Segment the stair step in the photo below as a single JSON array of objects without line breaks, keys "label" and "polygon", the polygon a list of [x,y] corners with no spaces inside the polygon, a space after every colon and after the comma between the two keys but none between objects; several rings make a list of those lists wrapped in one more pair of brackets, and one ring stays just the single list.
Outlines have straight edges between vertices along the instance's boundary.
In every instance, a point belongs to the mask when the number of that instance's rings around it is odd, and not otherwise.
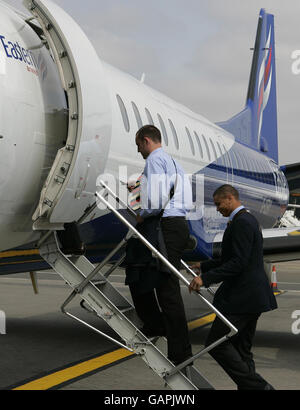
[{"label": "stair step", "polygon": [[[165,375],[175,369],[174,364],[168,360],[164,353],[159,350],[153,343],[158,338],[149,339],[139,331],[139,321],[134,308],[128,300],[114,287],[112,283],[102,276],[100,272],[97,272],[97,280],[100,274],[100,279],[94,283],[87,281],[86,285],[82,287],[78,294],[78,288],[85,280],[95,269],[94,265],[89,262],[88,259],[83,256],[69,258],[60,252],[59,247],[55,233],[51,233],[48,240],[40,247],[40,254],[57,273],[73,288],[73,292],[66,300],[62,306],[62,310],[65,314],[92,329],[102,336],[119,345],[130,350],[142,358],[152,370],[168,384],[173,390],[196,390],[203,386],[206,388],[209,384],[196,369],[192,370],[195,381],[189,380],[185,375],[180,372],[175,372],[165,380]],[[122,343],[89,324],[81,319],[66,311],[66,307],[77,294],[83,299],[81,306],[86,309],[93,312],[103,319],[116,333],[124,342]]]}]

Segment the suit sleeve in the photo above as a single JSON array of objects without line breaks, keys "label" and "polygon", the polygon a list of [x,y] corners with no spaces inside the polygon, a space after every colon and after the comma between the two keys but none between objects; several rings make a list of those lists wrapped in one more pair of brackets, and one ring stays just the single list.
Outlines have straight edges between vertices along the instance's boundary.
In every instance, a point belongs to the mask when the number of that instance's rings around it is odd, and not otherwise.
[{"label": "suit sleeve", "polygon": [[215,268],[219,267],[222,263],[221,257],[216,259],[212,259],[205,261],[201,263],[201,272],[203,273]]},{"label": "suit sleeve", "polygon": [[233,229],[232,236],[232,252],[229,259],[218,267],[214,267],[201,275],[205,287],[208,287],[212,284],[216,284],[227,280],[242,273],[247,267],[251,258],[254,239],[254,227],[249,222],[242,219],[238,219],[232,228]]}]

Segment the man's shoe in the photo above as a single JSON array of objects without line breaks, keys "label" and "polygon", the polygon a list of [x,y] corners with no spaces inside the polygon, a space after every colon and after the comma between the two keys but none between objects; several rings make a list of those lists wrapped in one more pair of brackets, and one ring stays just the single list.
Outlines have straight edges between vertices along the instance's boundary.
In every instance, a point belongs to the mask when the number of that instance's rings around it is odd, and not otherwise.
[{"label": "man's shoe", "polygon": [[189,365],[188,365],[181,370],[181,371],[188,379],[192,380],[192,375],[191,370],[192,364],[191,364]]},{"label": "man's shoe", "polygon": [[268,383],[267,383],[264,389],[265,390],[275,390],[275,388],[271,385]]}]

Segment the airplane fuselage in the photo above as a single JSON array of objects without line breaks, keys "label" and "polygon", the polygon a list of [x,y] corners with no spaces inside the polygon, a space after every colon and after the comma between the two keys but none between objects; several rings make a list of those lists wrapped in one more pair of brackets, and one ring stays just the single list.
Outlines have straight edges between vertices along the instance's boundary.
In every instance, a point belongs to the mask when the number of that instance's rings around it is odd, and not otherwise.
[{"label": "airplane fuselage", "polygon": [[[208,120],[130,76],[99,60],[101,86],[104,91],[100,102],[106,115],[97,119],[99,132],[91,131],[93,137],[81,142],[77,165],[67,190],[68,204],[62,202],[57,212],[53,211],[50,219],[51,223],[65,222],[66,215],[72,220],[79,218],[78,203],[83,199],[87,205],[93,202],[97,175],[100,171],[122,181],[134,175],[141,175],[145,162],[137,151],[135,143],[135,132],[143,125],[152,123],[162,130],[163,148],[178,161],[192,178],[196,211],[190,219],[191,233],[198,239],[197,254],[205,257],[210,254],[214,236],[225,228],[226,221],[216,210],[211,196],[217,187],[225,183],[232,184],[239,190],[242,202],[258,219],[263,228],[272,228],[285,211],[288,201],[288,189],[285,177],[277,164],[259,151],[237,141],[233,135]],[[0,172],[0,250],[18,247],[37,239],[41,233],[32,230],[32,218],[41,205],[41,191],[58,151],[65,143],[70,125],[70,114],[68,103],[55,62],[37,34],[22,18],[1,3],[0,8],[0,83],[1,89]],[[111,216],[99,209],[81,229],[88,243],[93,244],[101,242],[115,244],[124,232],[124,228],[114,220],[114,236],[111,231]],[[101,234],[97,229],[101,224]]]}]

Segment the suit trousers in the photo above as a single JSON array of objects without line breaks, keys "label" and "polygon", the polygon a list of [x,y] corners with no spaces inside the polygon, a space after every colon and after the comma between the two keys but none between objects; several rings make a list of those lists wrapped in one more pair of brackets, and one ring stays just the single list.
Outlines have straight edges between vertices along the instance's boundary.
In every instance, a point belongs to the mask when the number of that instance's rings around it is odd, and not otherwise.
[{"label": "suit trousers", "polygon": [[[168,344],[168,358],[176,364],[178,364],[192,356],[192,351],[189,339],[188,330],[184,306],[181,294],[179,280],[173,273],[161,272],[162,279],[156,289],[147,293],[139,294],[130,288],[134,304],[138,315],[144,323],[144,327],[152,333],[156,332],[159,334],[166,333]],[[180,262],[189,237],[189,230],[185,218],[175,218],[162,218],[161,225],[169,261],[178,269],[180,268]]]},{"label": "suit trousers", "polygon": [[[255,364],[251,350],[253,341],[255,334],[257,322],[260,314],[246,314],[242,315],[230,314],[225,314],[226,318],[238,329],[238,333],[226,341],[212,349],[209,353],[218,363],[236,384],[239,390],[264,390],[268,383],[255,371]],[[229,328],[217,317],[213,323],[206,341],[205,345],[208,346],[229,332]]]}]

